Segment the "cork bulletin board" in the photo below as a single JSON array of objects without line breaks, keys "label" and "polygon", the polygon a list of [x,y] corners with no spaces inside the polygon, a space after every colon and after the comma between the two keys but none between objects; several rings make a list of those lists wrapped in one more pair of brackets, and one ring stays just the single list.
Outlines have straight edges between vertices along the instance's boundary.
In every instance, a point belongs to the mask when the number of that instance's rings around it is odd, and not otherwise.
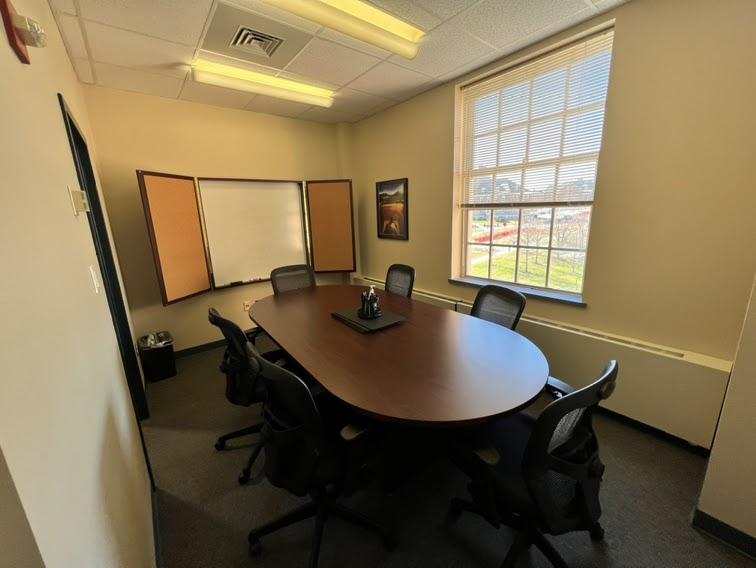
[{"label": "cork bulletin board", "polygon": [[309,218],[309,226],[312,251],[312,264],[315,272],[351,272],[356,270],[355,261],[354,235],[351,180],[319,180],[306,182],[306,190]]},{"label": "cork bulletin board", "polygon": [[163,303],[165,305],[209,291],[211,283],[202,230],[200,211],[194,178],[154,172],[137,171],[138,180]]}]

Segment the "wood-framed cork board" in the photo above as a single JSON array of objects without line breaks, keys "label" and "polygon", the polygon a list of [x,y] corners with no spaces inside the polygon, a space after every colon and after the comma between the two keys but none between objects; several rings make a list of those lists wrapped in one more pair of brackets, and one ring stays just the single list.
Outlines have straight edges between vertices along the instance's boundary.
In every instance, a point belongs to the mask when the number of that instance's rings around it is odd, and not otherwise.
[{"label": "wood-framed cork board", "polygon": [[311,180],[306,182],[306,194],[308,211],[312,266],[315,272],[321,273],[332,272],[352,272],[356,270],[353,215],[352,188],[352,180]]},{"label": "wood-framed cork board", "polygon": [[201,215],[194,178],[190,177],[138,170],[137,175],[162,298],[164,306],[211,290],[211,280],[202,229]]}]

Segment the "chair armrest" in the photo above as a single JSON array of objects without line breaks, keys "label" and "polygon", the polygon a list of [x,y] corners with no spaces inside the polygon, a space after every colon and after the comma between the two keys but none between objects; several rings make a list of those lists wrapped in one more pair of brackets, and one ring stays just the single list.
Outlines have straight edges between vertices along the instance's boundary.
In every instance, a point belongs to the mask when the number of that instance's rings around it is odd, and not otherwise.
[{"label": "chair armrest", "polygon": [[497,464],[500,460],[500,456],[498,452],[495,448],[491,447],[472,448],[472,452],[485,464],[489,466],[493,466]]},{"label": "chair armrest", "polygon": [[476,436],[457,435],[449,439],[449,448],[453,455],[472,466],[477,467],[481,466],[488,467],[496,465],[500,459],[500,455],[496,448],[489,444],[485,438]]},{"label": "chair armrest", "polygon": [[365,434],[368,430],[367,428],[357,425],[351,424],[347,424],[343,426],[340,432],[340,436],[344,441],[349,442],[356,440]]},{"label": "chair armrest", "polygon": [[576,390],[568,384],[549,375],[547,383],[547,389],[551,391],[555,396],[556,398],[560,398],[565,395],[570,394]]},{"label": "chair armrest", "polygon": [[280,367],[285,367],[289,362],[284,351],[280,349],[275,349],[275,350],[266,352],[261,354],[262,357],[268,361]]}]

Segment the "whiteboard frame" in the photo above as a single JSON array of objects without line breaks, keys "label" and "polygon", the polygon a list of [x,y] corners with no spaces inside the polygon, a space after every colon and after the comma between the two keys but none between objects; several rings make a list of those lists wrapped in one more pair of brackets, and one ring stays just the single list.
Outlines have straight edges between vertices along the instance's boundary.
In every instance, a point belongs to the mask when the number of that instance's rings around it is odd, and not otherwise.
[{"label": "whiteboard frame", "polygon": [[206,251],[206,256],[210,273],[210,277],[211,285],[213,290],[218,290],[237,287],[257,283],[270,281],[270,277],[254,279],[222,285],[217,285],[215,281],[215,273],[212,264],[212,258],[209,247],[209,243],[207,231],[205,224],[205,217],[204,206],[200,189],[200,183],[203,181],[221,181],[263,183],[292,183],[297,184],[299,191],[299,202],[302,215],[302,231],[306,261],[307,266],[312,266],[312,254],[310,240],[308,232],[308,215],[305,201],[304,180],[263,179],[234,178],[216,177],[196,177],[196,183],[197,193],[199,204],[202,229]]}]

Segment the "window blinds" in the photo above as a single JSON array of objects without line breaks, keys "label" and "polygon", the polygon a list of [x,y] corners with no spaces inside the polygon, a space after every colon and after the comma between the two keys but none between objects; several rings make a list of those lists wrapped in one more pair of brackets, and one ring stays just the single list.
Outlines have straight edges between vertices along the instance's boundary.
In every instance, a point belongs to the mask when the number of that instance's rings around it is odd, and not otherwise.
[{"label": "window blinds", "polygon": [[462,118],[462,178],[461,207],[482,208],[554,204],[587,204],[593,201],[597,165],[603,129],[604,108],[608,85],[613,34],[610,30],[463,88],[461,92],[459,114]]}]

